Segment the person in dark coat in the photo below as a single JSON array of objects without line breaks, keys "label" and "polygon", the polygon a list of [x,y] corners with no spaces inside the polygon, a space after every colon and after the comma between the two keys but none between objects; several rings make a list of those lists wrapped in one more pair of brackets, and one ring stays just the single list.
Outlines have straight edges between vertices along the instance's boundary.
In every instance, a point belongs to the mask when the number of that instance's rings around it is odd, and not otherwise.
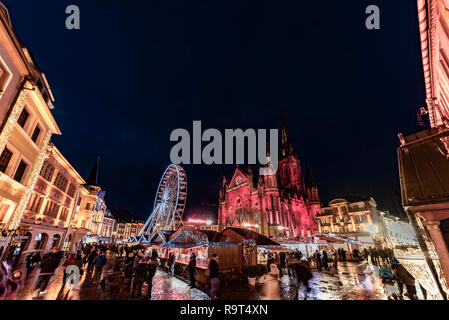
[{"label": "person in dark coat", "polygon": [[92,274],[92,273],[94,269],[94,260],[97,256],[98,254],[97,250],[93,249],[90,253],[87,259],[88,266],[87,271],[88,274]]},{"label": "person in dark coat", "polygon": [[325,249],[324,251],[323,249],[321,258],[322,262],[322,266],[326,269],[324,270],[329,271],[328,260],[328,255]]},{"label": "person in dark coat", "polygon": [[157,254],[152,257],[150,263],[146,265],[148,269],[146,282],[148,287],[147,292],[146,299],[151,299],[152,293],[153,279],[157,271],[157,268],[160,266],[160,262],[158,258]]},{"label": "person in dark coat", "polygon": [[356,261],[359,262],[360,258],[360,254],[358,249],[356,247],[353,251],[353,256]]},{"label": "person in dark coat", "polygon": [[99,255],[97,255],[93,261],[94,269],[95,267],[94,278],[94,282],[98,283],[100,281],[103,270],[103,268],[106,264],[107,263],[107,259],[106,255],[104,251],[101,251]]},{"label": "person in dark coat", "polygon": [[342,247],[341,250],[341,258],[344,263],[346,260],[346,252]]},{"label": "person in dark coat", "polygon": [[189,286],[194,289],[196,281],[195,277],[196,269],[196,256],[193,251],[190,258],[190,261],[188,265],[187,270],[189,273],[190,277],[190,281],[191,281]]},{"label": "person in dark coat", "polygon": [[32,272],[35,266],[34,259],[35,253],[31,253],[31,254],[27,256],[26,261],[26,268],[27,272],[26,275],[27,276]]},{"label": "person in dark coat", "polygon": [[133,274],[133,266],[134,258],[133,253],[129,253],[129,255],[126,259],[125,261],[124,272],[123,276],[124,275],[121,288],[120,287],[120,291],[119,295],[123,293],[123,291],[129,291],[132,280]]},{"label": "person in dark coat", "polygon": [[321,271],[322,269],[321,255],[317,249],[315,253],[314,252],[314,257],[318,271]]},{"label": "person in dark coat", "polygon": [[407,296],[412,300],[416,300],[416,295],[415,280],[401,264],[393,264],[392,267],[396,279],[398,283],[399,291],[399,295],[400,299],[403,299],[403,289],[404,285],[406,286],[407,290]]},{"label": "person in dark coat", "polygon": [[135,273],[131,295],[131,299],[136,299],[140,298],[142,290],[143,284],[147,279],[148,273],[149,272],[148,267],[147,260],[143,259],[141,259],[138,265],[135,270]]},{"label": "person in dark coat", "polygon": [[168,263],[167,261],[168,273],[169,277],[173,277],[174,275],[175,256],[176,255],[172,252],[170,252],[169,254]]},{"label": "person in dark coat", "polygon": [[213,301],[217,298],[216,294],[220,288],[219,271],[219,266],[218,264],[219,258],[217,254],[213,254],[209,264],[209,275],[211,288],[210,291],[210,296]]},{"label": "person in dark coat", "polygon": [[313,276],[312,274],[305,265],[304,263],[295,263],[291,265],[294,271],[297,282],[297,293],[296,298],[298,301],[299,297],[299,290],[301,283],[304,287],[306,292],[305,293],[305,301],[307,298],[307,294],[312,290],[309,286],[309,281]]},{"label": "person in dark coat", "polygon": [[59,265],[60,261],[59,256],[55,253],[50,253],[42,262],[40,268],[40,272],[35,292],[34,293],[33,298],[37,298],[41,296],[45,295],[46,291],[45,291],[48,284],[55,271]]}]

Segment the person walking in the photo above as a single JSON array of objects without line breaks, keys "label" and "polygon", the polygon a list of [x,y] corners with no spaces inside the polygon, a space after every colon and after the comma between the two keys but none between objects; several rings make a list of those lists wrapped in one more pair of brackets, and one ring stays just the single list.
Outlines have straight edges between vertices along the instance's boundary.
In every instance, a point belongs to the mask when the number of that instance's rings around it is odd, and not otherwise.
[{"label": "person walking", "polygon": [[326,269],[324,270],[329,271],[328,260],[328,255],[326,250],[324,250],[323,249],[321,258],[322,262],[322,266]]},{"label": "person walking", "polygon": [[285,252],[282,252],[279,254],[280,258],[280,264],[281,278],[282,276],[285,272],[286,264],[286,256]]},{"label": "person walking", "polygon": [[66,285],[66,282],[68,274],[66,272],[67,268],[71,265],[72,265],[75,259],[75,254],[71,253],[73,254],[69,254],[69,255],[64,261],[62,267],[63,265],[63,278],[62,287],[63,289]]},{"label": "person walking", "polygon": [[341,252],[341,254],[342,262],[346,262],[346,252],[342,247]]},{"label": "person walking", "polygon": [[356,262],[359,262],[360,260],[360,254],[358,249],[356,247],[353,251],[353,257]]},{"label": "person walking", "polygon": [[107,261],[107,259],[106,255],[104,251],[101,251],[99,255],[94,258],[93,263],[95,269],[94,276],[94,282],[97,283],[100,281],[104,265],[106,265]]},{"label": "person walking", "polygon": [[82,276],[84,272],[83,267],[83,262],[82,255],[79,253],[78,253],[75,258],[73,262],[73,265],[79,268],[80,276]]},{"label": "person walking", "polygon": [[333,267],[336,269],[334,270],[338,270],[338,258],[337,251],[333,250],[331,250],[330,253],[333,258]]},{"label": "person walking", "polygon": [[150,263],[146,265],[148,269],[146,282],[147,284],[147,291],[145,299],[151,300],[152,295],[153,279],[157,271],[157,269],[160,265],[160,262],[156,251],[153,251],[153,252]]},{"label": "person walking", "polygon": [[175,256],[175,254],[171,251],[170,251],[168,260],[167,264],[168,270],[168,275],[169,277],[173,277],[174,275]]},{"label": "person walking", "polygon": [[403,299],[403,294],[404,286],[405,284],[407,290],[407,294],[406,295],[412,300],[416,300],[416,295],[415,280],[401,264],[393,264],[392,267],[394,274],[396,281],[397,279],[399,290],[399,297],[402,301]]},{"label": "person walking", "polygon": [[148,271],[148,260],[146,259],[141,259],[135,271],[135,274],[133,283],[133,287],[131,293],[131,299],[136,299],[140,298],[144,282],[147,280]]},{"label": "person walking", "polygon": [[268,262],[269,274],[268,272],[265,276],[264,289],[264,295],[263,299],[266,300],[280,300],[279,271],[278,267],[273,259],[269,259]]},{"label": "person walking", "polygon": [[216,294],[220,288],[219,271],[219,263],[218,265],[219,258],[217,254],[213,254],[209,264],[209,271],[210,285],[211,287],[210,292],[210,296],[211,300],[216,300],[217,296]]},{"label": "person walking", "polygon": [[196,256],[194,252],[192,252],[189,263],[187,267],[187,272],[188,270],[190,278],[190,282],[189,286],[190,288],[194,288],[196,283],[195,275],[196,273]]},{"label": "person walking", "polygon": [[121,286],[119,294],[122,294],[125,290],[127,293],[130,289],[131,284],[133,275],[133,266],[134,258],[133,253],[129,253],[129,256],[126,258],[125,263],[123,277],[122,286]]},{"label": "person walking", "polygon": [[142,260],[144,258],[144,254],[143,254],[142,250],[137,250],[134,260],[133,265],[133,272],[135,273],[136,270],[138,265],[139,265],[141,259]]},{"label": "person walking", "polygon": [[97,250],[94,247],[91,252],[89,254],[87,258],[87,264],[88,264],[87,268],[87,272],[88,274],[92,274],[94,267],[94,261],[98,254]]},{"label": "person walking", "polygon": [[39,277],[37,281],[36,289],[33,295],[33,299],[37,298],[42,297],[46,294],[46,289],[56,269],[58,268],[60,260],[58,256],[55,252],[51,252],[50,254],[45,257],[40,266],[40,272]]},{"label": "person walking", "polygon": [[314,257],[316,264],[318,272],[322,270],[321,255],[317,249],[316,252],[314,253]]},{"label": "person walking", "polygon": [[26,261],[26,269],[27,271],[26,276],[28,276],[33,270],[35,266],[34,261],[35,254],[33,251],[31,254],[27,256]]},{"label": "person walking", "polygon": [[292,265],[292,268],[294,271],[297,283],[296,300],[299,300],[299,295],[301,283],[305,289],[305,296],[304,300],[307,300],[307,294],[312,290],[309,286],[309,280],[313,277],[312,273],[308,270],[307,266],[302,262],[297,262]]}]

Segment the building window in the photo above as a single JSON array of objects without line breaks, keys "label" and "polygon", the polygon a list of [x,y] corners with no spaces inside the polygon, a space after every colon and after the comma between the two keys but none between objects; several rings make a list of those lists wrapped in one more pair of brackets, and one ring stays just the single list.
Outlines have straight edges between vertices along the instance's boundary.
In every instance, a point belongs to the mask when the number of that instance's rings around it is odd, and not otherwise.
[{"label": "building window", "polygon": [[59,219],[63,221],[66,221],[67,219],[69,210],[68,209],[64,207],[62,210],[62,211],[61,215]]},{"label": "building window", "polygon": [[0,221],[1,223],[4,219],[9,209],[10,205],[6,204],[3,204],[0,208]]},{"label": "building window", "polygon": [[5,147],[5,148],[1,156],[0,157],[0,171],[4,173],[6,172],[8,166],[10,161],[13,154],[10,150]]},{"label": "building window", "polygon": [[36,143],[39,137],[41,130],[38,125],[37,127],[36,125],[36,127],[33,133],[31,138],[33,142],[35,142]]},{"label": "building window", "polygon": [[17,121],[18,124],[23,128],[24,128],[27,121],[29,117],[29,114],[25,108],[24,108]]},{"label": "building window", "polygon": [[62,191],[63,191],[64,193],[67,188],[68,183],[68,179],[61,173],[58,173],[55,180],[54,185]]},{"label": "building window", "polygon": [[19,165],[17,169],[15,174],[14,179],[15,180],[19,182],[21,182],[24,174],[27,167],[27,164],[22,160]]},{"label": "building window", "polygon": [[55,168],[47,161],[46,161],[43,167],[40,175],[46,180],[50,182],[51,182],[52,178]]},{"label": "building window", "polygon": [[70,184],[67,194],[71,197],[73,198],[75,194],[76,188],[74,184]]}]

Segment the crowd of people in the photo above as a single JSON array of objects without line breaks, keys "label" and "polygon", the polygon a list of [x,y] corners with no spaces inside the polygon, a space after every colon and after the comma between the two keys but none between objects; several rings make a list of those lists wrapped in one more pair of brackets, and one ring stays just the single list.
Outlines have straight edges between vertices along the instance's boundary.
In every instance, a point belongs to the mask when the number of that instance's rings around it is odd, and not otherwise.
[{"label": "crowd of people", "polygon": [[[52,249],[49,253],[42,257],[39,251],[33,252],[25,258],[25,272],[18,270],[12,271],[10,266],[5,263],[0,266],[0,299],[15,299],[25,279],[38,267],[38,274],[33,299],[44,298],[48,286],[54,278],[56,270],[60,267],[63,273],[62,289],[66,286],[68,277],[67,267],[76,266],[81,276],[85,273],[89,276],[92,284],[104,286],[104,268],[108,262],[108,258],[115,263],[115,268],[119,273],[118,295],[130,299],[151,299],[154,277],[158,268],[162,268],[167,273],[168,277],[174,277],[175,273],[176,258],[174,250],[169,250],[167,259],[160,259],[156,250],[152,250],[138,245],[131,247],[124,245],[84,244],[74,253],[64,253],[57,249]],[[394,257],[393,251],[389,249],[369,248],[360,251],[356,248],[350,254],[343,248],[336,249],[332,248],[328,250],[315,251],[311,257],[307,258],[298,250],[288,252],[270,253],[267,260],[267,272],[263,277],[264,287],[263,292],[265,300],[280,300],[280,287],[279,280],[284,276],[288,276],[296,285],[296,299],[298,299],[302,290],[306,299],[311,289],[308,281],[314,276],[310,269],[315,267],[318,272],[334,270],[338,270],[339,263],[344,263],[350,259],[354,261],[368,260],[380,268],[379,275],[387,285],[392,281],[396,281],[399,292],[396,296],[397,299],[403,299],[405,288],[410,299],[416,299],[415,280]],[[209,295],[212,300],[217,299],[220,288],[220,278],[219,257],[216,253],[209,258],[208,279]],[[184,270],[188,278],[190,288],[196,288],[197,257],[192,251],[189,262]]]}]

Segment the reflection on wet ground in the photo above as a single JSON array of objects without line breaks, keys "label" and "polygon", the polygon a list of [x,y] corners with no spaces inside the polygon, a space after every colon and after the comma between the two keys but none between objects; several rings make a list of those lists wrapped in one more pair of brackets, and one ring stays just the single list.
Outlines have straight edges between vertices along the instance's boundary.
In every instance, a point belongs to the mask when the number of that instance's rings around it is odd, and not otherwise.
[{"label": "reflection on wet ground", "polygon": [[[356,263],[352,262],[340,263],[338,270],[313,272],[313,277],[310,281],[311,290],[306,297],[310,300],[386,300],[387,296],[381,281],[371,264],[366,262]],[[58,268],[53,279],[47,288],[47,292],[42,299],[49,300],[124,300],[129,298],[129,291],[119,291],[122,283],[120,273],[116,275],[117,282],[113,283],[109,281],[97,284],[93,280],[91,275],[84,273],[80,281],[80,289],[62,288],[63,268]],[[209,300],[208,294],[196,289],[190,289],[185,281],[177,278],[169,278],[163,271],[158,271],[153,281],[152,300]],[[245,283],[228,282],[230,283],[222,283],[218,298],[224,300],[258,300],[262,298],[263,292],[263,283],[252,287]],[[281,300],[296,300],[296,285],[294,280],[286,275],[280,280]],[[23,288],[16,299],[31,300],[34,292],[39,270],[35,269],[26,279]],[[300,301],[305,298],[305,290],[301,286],[299,296]]]}]

